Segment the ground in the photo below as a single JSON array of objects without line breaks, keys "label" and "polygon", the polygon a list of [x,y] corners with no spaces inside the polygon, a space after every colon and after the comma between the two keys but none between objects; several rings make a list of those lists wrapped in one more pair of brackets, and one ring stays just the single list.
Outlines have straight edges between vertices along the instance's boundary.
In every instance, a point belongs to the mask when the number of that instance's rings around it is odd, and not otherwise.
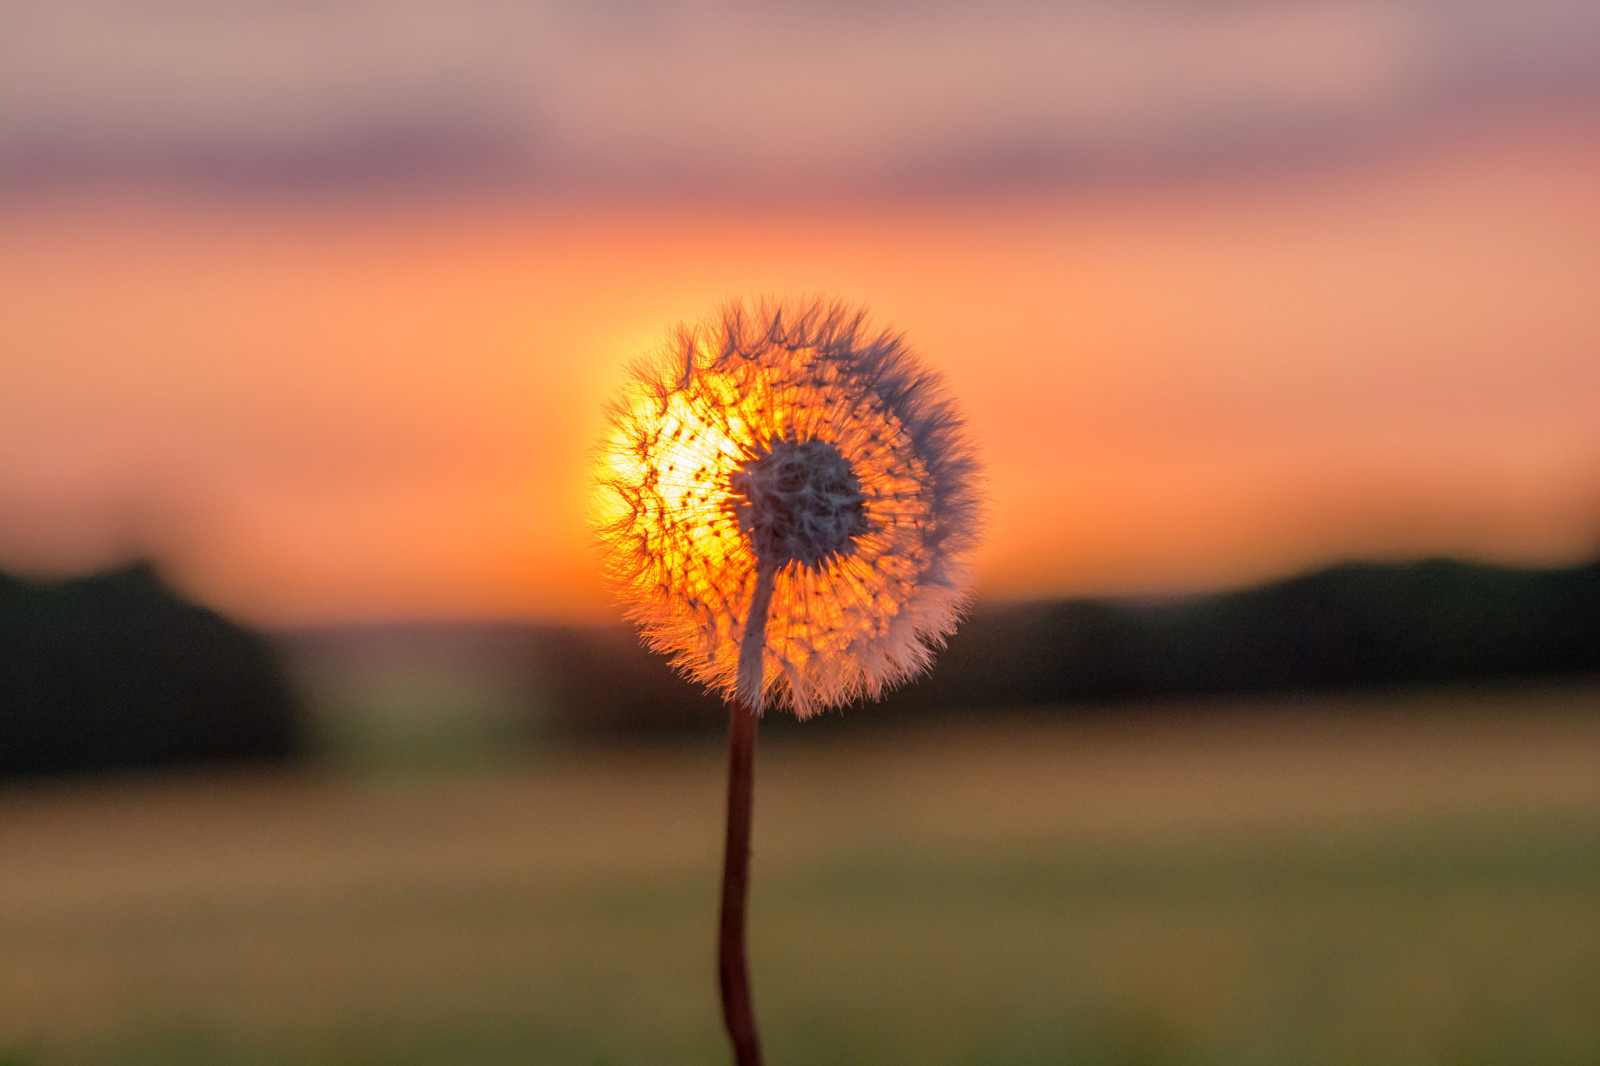
[{"label": "ground", "polygon": [[[1151,709],[1121,721],[1012,714],[910,731],[875,728],[870,708],[853,710],[851,726],[770,738],[758,753],[751,947],[755,1000],[771,1064],[1452,1064],[1600,1063],[1600,688],[1567,687]],[[724,756],[714,744],[566,751],[475,770],[359,776],[327,770],[11,786],[0,793],[0,1064],[706,1064],[727,1060],[715,1002],[713,947]]]}]

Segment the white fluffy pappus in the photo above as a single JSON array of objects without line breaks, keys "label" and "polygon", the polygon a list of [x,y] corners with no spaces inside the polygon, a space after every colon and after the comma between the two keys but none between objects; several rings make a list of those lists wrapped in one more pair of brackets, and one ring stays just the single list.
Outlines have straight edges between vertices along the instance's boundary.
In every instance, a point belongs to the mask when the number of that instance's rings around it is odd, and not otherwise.
[{"label": "white fluffy pappus", "polygon": [[980,464],[940,375],[924,366],[899,333],[872,327],[864,311],[832,300],[727,304],[712,319],[678,327],[658,354],[633,365],[621,396],[608,408],[610,431],[597,462],[595,524],[609,580],[648,643],[688,676],[754,707],[786,702],[800,717],[882,692],[925,671],[970,600],[967,558],[981,531]]}]

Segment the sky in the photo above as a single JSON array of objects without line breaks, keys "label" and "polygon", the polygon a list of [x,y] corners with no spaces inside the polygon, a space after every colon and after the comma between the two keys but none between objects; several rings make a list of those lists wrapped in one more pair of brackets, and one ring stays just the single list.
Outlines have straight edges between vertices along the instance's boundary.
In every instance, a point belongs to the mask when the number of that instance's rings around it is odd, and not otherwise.
[{"label": "sky", "polygon": [[988,467],[989,537],[976,562],[982,596],[1159,595],[1251,582],[1340,559],[1461,555],[1533,566],[1574,561],[1600,549],[1600,8],[1575,2],[1445,2],[961,4],[241,3],[0,3],[0,569],[54,575],[152,553],[190,593],[248,620],[278,626],[391,618],[613,618],[586,523],[592,451],[626,363],[729,297],[824,293],[863,303],[945,372]]}]

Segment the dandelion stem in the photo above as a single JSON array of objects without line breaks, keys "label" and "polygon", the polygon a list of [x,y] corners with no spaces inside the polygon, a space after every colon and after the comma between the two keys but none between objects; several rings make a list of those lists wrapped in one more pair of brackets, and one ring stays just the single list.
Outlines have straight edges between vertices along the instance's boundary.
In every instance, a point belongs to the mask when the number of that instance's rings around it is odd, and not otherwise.
[{"label": "dandelion stem", "polygon": [[[719,982],[725,1024],[734,1049],[736,1066],[761,1066],[762,1060],[751,998],[746,957],[745,934],[749,874],[754,751],[762,701],[761,672],[768,612],[777,568],[765,564],[760,568],[740,649],[740,681],[738,694],[730,703],[728,803],[719,934]],[[754,673],[754,685],[746,685],[751,669]]]},{"label": "dandelion stem", "polygon": [[740,645],[738,660],[735,705],[743,703],[753,716],[761,713],[764,690],[764,654],[767,623],[777,567],[764,561],[758,568],[757,580]]}]

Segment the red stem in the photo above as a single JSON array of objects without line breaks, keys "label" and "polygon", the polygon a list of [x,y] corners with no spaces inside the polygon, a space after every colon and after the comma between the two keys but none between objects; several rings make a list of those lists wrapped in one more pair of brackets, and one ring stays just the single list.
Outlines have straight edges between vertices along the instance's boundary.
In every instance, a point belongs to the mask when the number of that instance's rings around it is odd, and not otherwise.
[{"label": "red stem", "polygon": [[749,873],[751,816],[753,784],[753,758],[759,717],[756,712],[736,701],[730,704],[730,745],[728,801],[719,944],[719,978],[724,1020],[734,1050],[736,1066],[760,1066],[762,1059],[753,1011],[746,960],[745,927]]},{"label": "red stem", "polygon": [[776,570],[763,566],[758,577],[741,644],[739,693],[730,702],[728,803],[719,933],[719,981],[725,1025],[734,1049],[736,1066],[761,1066],[762,1059],[749,984],[745,936],[749,875],[754,752],[762,700],[761,672],[766,623]]}]

